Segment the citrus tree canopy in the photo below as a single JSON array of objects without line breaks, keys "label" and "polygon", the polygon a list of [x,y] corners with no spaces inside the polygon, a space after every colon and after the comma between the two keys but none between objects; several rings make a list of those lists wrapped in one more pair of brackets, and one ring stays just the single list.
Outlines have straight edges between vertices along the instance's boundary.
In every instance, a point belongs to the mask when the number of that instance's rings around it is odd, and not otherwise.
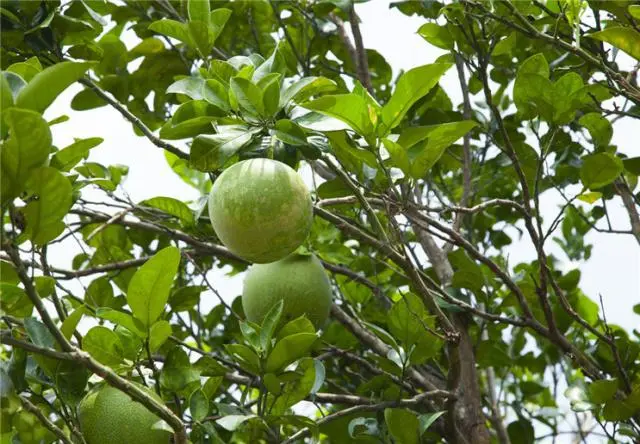
[{"label": "citrus tree canopy", "polygon": [[[364,443],[530,444],[535,442],[640,443],[640,331],[620,317],[640,315],[638,287],[600,296],[582,273],[600,250],[593,245],[622,239],[623,248],[596,277],[603,283],[618,279],[614,271],[629,265],[640,244],[640,86],[640,2],[581,0],[234,0],[1,0],[0,159],[2,227],[0,261],[0,434],[2,443]],[[411,46],[396,49],[425,61],[406,67],[392,66],[370,41],[393,40],[402,33],[415,37]],[[145,199],[131,198],[129,167],[144,171]],[[384,7],[373,34],[365,32],[364,10]],[[156,184],[177,183],[189,192],[159,193]],[[99,155],[117,149],[124,154],[112,164]],[[139,163],[130,161],[145,148],[152,154]]]}]

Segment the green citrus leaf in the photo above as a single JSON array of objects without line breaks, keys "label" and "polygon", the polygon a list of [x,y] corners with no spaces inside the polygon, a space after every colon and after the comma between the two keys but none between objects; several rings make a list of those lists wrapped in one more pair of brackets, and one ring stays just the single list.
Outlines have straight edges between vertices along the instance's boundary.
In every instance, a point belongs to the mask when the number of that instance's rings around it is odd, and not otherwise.
[{"label": "green citrus leaf", "polygon": [[418,29],[418,34],[431,44],[441,49],[450,50],[454,48],[454,40],[446,26],[441,26],[435,23],[426,23]]},{"label": "green citrus leaf", "polygon": [[24,190],[24,186],[32,170],[45,164],[49,156],[52,138],[48,124],[39,114],[33,111],[15,108],[11,108],[5,111],[2,116],[9,129],[9,138],[0,148],[0,179],[2,183],[0,194],[3,205],[9,200],[17,196]]},{"label": "green citrus leaf", "polygon": [[268,372],[277,372],[282,370],[287,366],[297,360],[305,356],[317,339],[317,335],[310,333],[297,333],[283,338],[277,342],[273,349],[267,358],[265,369]]},{"label": "green citrus leaf", "polygon": [[583,163],[580,170],[580,177],[584,186],[593,190],[607,185],[613,182],[622,172],[624,168],[622,160],[613,154],[607,153],[596,153],[598,154],[589,155],[583,158]]},{"label": "green citrus leaf", "polygon": [[151,326],[149,334],[149,347],[151,352],[154,352],[160,348],[164,343],[168,339],[172,332],[171,326],[169,322],[164,320],[157,321]]},{"label": "green citrus leaf", "polygon": [[31,240],[34,244],[42,245],[56,238],[63,230],[65,225],[62,220],[69,210],[72,204],[72,186],[67,178],[54,168],[48,167],[43,167],[35,170],[31,173],[25,187],[27,191],[38,198],[29,202],[23,211],[27,223],[23,235]]},{"label": "green citrus leaf", "polygon": [[419,425],[420,427],[419,421],[415,413],[407,409],[395,408],[387,408],[384,412],[385,421],[389,431],[397,444],[417,444],[420,442]]},{"label": "green citrus leaf", "polygon": [[180,251],[175,247],[167,247],[156,254],[137,270],[129,284],[127,294],[127,301],[133,312],[134,316],[139,319],[148,329],[164,310],[180,260]]},{"label": "green citrus leaf", "polygon": [[50,104],[69,86],[84,76],[85,72],[93,66],[96,66],[94,62],[77,63],[75,62],[61,62],[49,67],[35,75],[31,80],[18,94],[16,101],[16,106],[41,112],[47,109]]},{"label": "green citrus leaf", "polygon": [[637,60],[640,60],[640,32],[628,27],[614,26],[588,35],[590,37],[608,43],[617,48],[625,52]]},{"label": "green citrus leaf", "polygon": [[194,222],[194,213],[183,201],[169,197],[155,197],[140,202],[139,205],[158,209],[165,213],[176,217],[186,226],[191,226]]},{"label": "green citrus leaf", "polygon": [[101,144],[105,139],[98,137],[92,137],[94,138],[80,139],[76,140],[75,142],[55,153],[51,160],[51,165],[56,167],[62,171],[69,171],[82,160],[87,159],[91,149]]},{"label": "green citrus leaf", "polygon": [[369,135],[373,130],[373,125],[369,117],[368,106],[366,101],[361,95],[353,94],[326,95],[309,102],[305,102],[302,106],[307,109],[338,119],[350,126],[353,130],[362,135]]},{"label": "green citrus leaf", "polygon": [[101,326],[97,326],[90,329],[83,338],[82,345],[84,350],[93,356],[97,360],[103,364],[110,366],[115,366],[121,363],[123,359],[123,347],[117,334],[108,328]]},{"label": "green citrus leaf", "polygon": [[382,109],[381,113],[382,123],[384,127],[383,135],[399,124],[413,104],[427,94],[438,82],[441,77],[452,65],[447,63],[436,63],[418,67],[407,71],[398,81],[391,97]]}]

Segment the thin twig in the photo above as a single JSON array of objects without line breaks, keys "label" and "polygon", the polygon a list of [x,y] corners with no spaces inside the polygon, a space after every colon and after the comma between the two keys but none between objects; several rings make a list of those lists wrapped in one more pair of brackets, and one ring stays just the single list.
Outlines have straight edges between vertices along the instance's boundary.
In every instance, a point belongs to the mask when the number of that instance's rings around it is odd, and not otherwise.
[{"label": "thin twig", "polygon": [[[317,425],[319,426],[335,420],[352,414],[356,412],[375,411],[379,411],[391,407],[414,407],[418,406],[427,400],[436,399],[450,399],[453,397],[451,393],[441,390],[428,391],[409,399],[402,399],[395,401],[389,401],[373,404],[363,404],[344,409],[318,420]],[[307,436],[310,432],[310,428],[303,428],[280,443],[283,444],[291,444]]]},{"label": "thin twig", "polygon": [[70,438],[57,426],[35,405],[30,402],[26,397],[20,395],[19,398],[25,410],[26,410],[35,415],[44,426],[58,437],[63,443],[68,444],[73,444]]},{"label": "thin twig", "polygon": [[122,218],[133,209],[128,208],[115,214],[109,219],[105,222],[96,228],[86,237],[85,242],[89,243],[88,242],[105,229],[110,225]]},{"label": "thin twig", "polygon": [[357,70],[359,80],[369,93],[373,95],[373,91],[366,50],[364,47],[363,40],[359,24],[359,19],[355,11],[353,3],[348,13],[349,17],[349,20],[355,44],[356,66],[356,72]]},{"label": "thin twig", "polygon": [[[391,348],[381,340],[362,326],[354,319],[352,318],[337,305],[333,304],[331,311],[331,315],[348,329],[352,333],[365,345],[380,356],[386,357]],[[428,390],[434,390],[439,389],[439,382],[427,377],[413,368],[408,369],[408,376],[417,384]]]},{"label": "thin twig", "polygon": [[139,129],[153,144],[173,154],[182,159],[188,159],[189,155],[178,148],[166,142],[154,135],[152,131],[137,117],[134,115],[115,99],[113,98],[91,80],[87,78],[83,78],[78,81],[94,92],[94,93],[107,102],[121,114],[126,119]]},{"label": "thin twig", "polygon": [[[470,140],[470,133],[466,133],[463,137],[463,190],[459,206],[465,208],[468,204],[471,193],[471,181],[472,159]],[[471,104],[470,103],[468,86],[465,77],[463,60],[461,56],[456,53],[455,58],[458,77],[463,99],[463,116],[465,120],[470,120],[472,116]],[[459,231],[464,219],[464,212],[457,212],[452,227],[455,231]],[[452,250],[454,244],[446,244],[443,248],[446,255]]]},{"label": "thin twig", "polygon": [[623,202],[624,206],[628,213],[632,232],[638,243],[640,244],[640,217],[631,192],[627,184],[622,180],[617,180],[614,185]]}]

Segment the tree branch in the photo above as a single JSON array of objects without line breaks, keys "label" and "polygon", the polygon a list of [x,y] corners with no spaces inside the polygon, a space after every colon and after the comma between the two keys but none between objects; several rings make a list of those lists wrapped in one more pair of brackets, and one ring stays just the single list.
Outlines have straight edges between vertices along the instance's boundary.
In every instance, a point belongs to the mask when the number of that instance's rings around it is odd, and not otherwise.
[{"label": "tree branch", "polygon": [[436,315],[441,326],[446,332],[449,339],[455,340],[456,334],[454,329],[449,320],[435,301],[424,282],[423,277],[420,271],[416,269],[414,264],[400,254],[387,243],[380,241],[342,218],[321,208],[314,207],[314,212],[324,219],[329,221],[339,229],[352,235],[356,238],[372,246],[382,253],[385,254],[403,269],[411,278],[418,292],[421,296],[431,312]]},{"label": "tree branch", "polygon": [[[381,340],[371,333],[352,318],[337,305],[333,304],[331,310],[331,314],[336,320],[342,324],[352,333],[365,345],[380,356],[386,357],[391,348]],[[424,375],[413,368],[409,368],[407,371],[409,377],[422,387],[428,390],[440,390],[441,381],[434,380],[430,377]]]},{"label": "tree branch", "polygon": [[[554,334],[537,321],[533,315],[524,295],[522,291],[508,275],[505,271],[500,268],[496,263],[482,254],[471,244],[450,228],[445,226],[436,220],[428,216],[415,211],[406,214],[406,215],[421,224],[425,222],[450,236],[457,244],[465,249],[473,258],[486,265],[515,295],[524,313],[525,319],[529,326],[535,331],[545,337],[558,346],[573,360],[578,364],[589,377],[595,380],[601,378],[601,373],[598,367],[589,358],[589,357],[575,347],[575,345],[569,342],[566,337],[560,334]],[[423,227],[429,231],[429,225]],[[424,218],[424,222],[418,220]]]},{"label": "tree branch", "polygon": [[[365,368],[370,372],[377,375],[384,375],[390,378],[396,384],[403,387],[410,392],[415,392],[415,388],[410,384],[408,382],[401,379],[397,376],[390,373],[375,366],[365,359],[355,354],[348,351],[339,349],[335,347],[331,347],[329,353],[334,354],[354,362],[359,366]],[[321,359],[319,357],[315,359]]]},{"label": "tree branch", "polygon": [[357,74],[360,81],[370,94],[373,95],[373,89],[370,75],[366,50],[364,47],[363,40],[359,24],[359,19],[355,11],[355,7],[352,3],[349,13],[349,20],[355,44],[355,54],[356,58],[355,61]]},{"label": "tree branch", "polygon": [[[182,241],[193,247],[200,253],[206,253],[247,264],[247,262],[234,254],[223,246],[199,240],[182,231],[141,221],[134,221],[120,218],[113,222],[120,225],[152,231],[161,234],[168,235],[175,239]],[[146,261],[148,257],[140,258],[93,267],[89,269],[75,271],[52,268],[52,271],[65,275],[69,278],[79,277],[97,273],[117,270],[140,265]],[[331,272],[343,275],[371,289],[384,305],[389,303],[381,288],[365,277],[342,265],[336,265],[326,261],[321,261],[324,267]],[[108,220],[110,216],[83,209],[73,209],[72,213],[101,221]]]},{"label": "tree branch", "polygon": [[27,351],[51,358],[60,360],[73,361],[74,359],[69,353],[57,351],[56,350],[40,347],[30,342],[24,341],[13,337],[9,330],[2,330],[0,333],[0,342],[13,347],[18,347]]},{"label": "tree branch", "polygon": [[352,191],[371,220],[371,223],[382,237],[385,242],[387,243],[389,248],[393,248],[391,245],[386,231],[379,220],[373,209],[356,184],[351,179],[348,174],[337,165],[327,156],[323,159],[327,164],[342,180]]},{"label": "tree branch", "polygon": [[[472,207],[451,206],[433,207],[415,204],[414,207],[427,212],[441,213],[448,212],[470,214],[474,214],[485,210],[493,206],[504,206],[511,207],[523,214],[527,214],[525,208],[519,203],[513,200],[496,198],[485,201]],[[357,196],[343,196],[345,197],[328,198],[317,201],[315,205],[320,208],[333,206],[353,204],[359,202]],[[384,207],[385,202],[382,198],[367,198],[367,201],[374,207]],[[394,207],[400,208],[398,202],[391,201],[387,202]]]},{"label": "tree branch", "polygon": [[638,243],[640,244],[640,217],[630,189],[624,181],[618,179],[614,185],[619,194],[628,213],[631,226],[631,230]]},{"label": "tree branch", "polygon": [[68,270],[57,268],[51,268],[52,272],[63,275],[55,278],[63,280],[73,279],[90,275],[115,271],[125,270],[125,269],[139,266],[146,262],[151,256],[142,256],[144,257],[117,262],[110,263],[80,270]]},{"label": "tree branch", "polygon": [[[136,401],[140,402],[153,412],[157,414],[169,424],[175,432],[176,444],[186,444],[187,440],[185,425],[166,405],[157,401],[147,393],[116,373],[110,368],[93,359],[90,355],[71,344],[57,327],[51,318],[30,279],[26,272],[24,265],[16,248],[6,241],[4,248],[11,258],[21,282],[25,288],[26,293],[38,312],[41,318],[62,349],[72,360],[82,364],[94,373],[100,376],[113,386],[132,396]],[[37,350],[31,346],[31,351]],[[4,334],[1,339],[5,340]]]},{"label": "tree branch", "polygon": [[134,115],[115,99],[113,98],[91,80],[87,78],[83,78],[78,81],[94,92],[94,93],[107,102],[121,114],[126,119],[136,127],[155,145],[183,159],[189,159],[189,155],[176,147],[166,142],[154,135],[152,131],[137,117]]},{"label": "tree branch", "polygon": [[540,31],[524,17],[510,1],[502,1],[501,4],[503,4],[517,17],[524,27],[518,25],[513,21],[503,19],[488,11],[481,2],[465,0],[466,3],[482,11],[483,14],[508,26],[532,38],[539,39],[579,57],[588,63],[600,69],[606,74],[615,80],[621,88],[619,92],[628,99],[640,105],[640,91],[631,84],[618,72],[608,66],[606,62],[590,54],[583,49],[575,46],[563,40]]},{"label": "tree branch", "polygon": [[58,437],[63,443],[68,444],[73,444],[71,439],[58,427],[35,405],[30,402],[26,397],[19,395],[20,402],[23,404],[24,409],[35,415],[44,426]]},{"label": "tree branch", "polygon": [[[389,401],[373,404],[362,404],[341,410],[325,417],[317,421],[317,425],[319,426],[356,412],[373,411],[378,411],[393,407],[416,407],[428,400],[437,399],[449,399],[453,396],[449,392],[441,390],[428,391],[409,399],[402,399],[395,401]],[[310,428],[303,428],[286,439],[280,444],[291,444],[307,436],[310,432]]]},{"label": "tree branch", "polygon": [[[318,392],[308,396],[306,399],[310,401],[314,401],[323,404],[334,404],[357,405],[368,405],[375,404],[376,401],[370,398],[348,394],[339,394],[323,392]],[[251,377],[241,375],[237,373],[228,373],[223,376],[226,380],[239,385],[250,386],[254,387],[260,383]],[[453,397],[453,395],[445,390],[433,389],[430,393],[440,393],[444,397],[448,396]]]},{"label": "tree branch", "polygon": [[36,309],[47,328],[58,343],[63,351],[71,351],[75,348],[67,339],[57,327],[45,307],[44,304],[26,271],[25,267],[21,259],[17,248],[8,241],[4,243],[3,248],[9,256],[15,267],[16,272],[25,289],[25,292]]},{"label": "tree branch", "polygon": [[[459,340],[455,343],[448,343],[450,366],[448,377],[448,388],[458,395],[458,400],[449,400],[447,404],[447,424],[450,437],[456,443],[466,443],[466,433],[472,433],[476,443],[489,443],[489,432],[482,420],[483,416],[482,412],[481,397],[473,347],[468,331],[467,319],[462,315],[453,313],[451,317],[454,326],[459,336]],[[429,232],[416,221],[412,221],[412,226],[440,281],[442,288],[450,287],[454,272],[445,249],[441,249],[435,242]],[[414,191],[415,196],[419,197],[417,185]],[[459,424],[464,424],[463,432],[459,430]],[[451,228],[456,234],[459,229]]]},{"label": "tree branch", "polygon": [[[546,256],[541,238],[544,234],[536,232],[533,222],[533,213],[531,205],[532,196],[529,187],[526,176],[502,118],[500,111],[493,101],[493,97],[490,89],[487,68],[487,55],[482,54],[479,46],[475,44],[475,48],[478,52],[479,63],[481,67],[477,72],[481,79],[486,102],[496,122],[501,135],[506,154],[510,159],[520,183],[525,214],[523,218],[526,229],[536,250],[538,260],[541,265],[539,276],[540,282],[536,284],[536,293],[544,314],[547,324],[552,335],[560,336],[554,314],[551,308],[548,297],[547,278],[554,278],[545,270]],[[540,214],[534,215],[539,222]]]},{"label": "tree branch", "polygon": [[[470,141],[470,134],[466,133],[463,137],[463,191],[460,203],[460,207],[467,207],[471,193],[471,179],[472,159]],[[463,116],[465,120],[470,120],[472,116],[468,85],[465,79],[464,68],[462,57],[456,53],[455,58],[457,72],[463,99]],[[460,231],[464,216],[464,212],[457,212],[452,227],[456,231]],[[449,253],[453,249],[453,244],[446,244],[443,249],[445,254]]]},{"label": "tree branch", "polygon": [[187,444],[187,438],[185,426],[181,419],[177,416],[163,403],[159,402],[145,391],[141,389],[125,378],[121,377],[109,367],[100,363],[93,358],[86,352],[74,347],[71,351],[65,352],[59,352],[51,349],[40,347],[34,344],[19,340],[12,337],[10,332],[4,331],[0,334],[0,341],[8,345],[20,347],[30,352],[57,359],[76,362],[84,366],[94,373],[102,378],[110,385],[117,388],[131,396],[133,399],[139,402],[168,423],[173,429],[175,433],[176,444]]},{"label": "tree branch", "polygon": [[361,79],[358,70],[359,63],[358,59],[358,55],[354,46],[345,29],[343,20],[332,12],[329,16],[330,20],[336,25],[339,38],[340,38],[353,64],[356,69],[356,76],[360,82],[364,84]]},{"label": "tree branch", "polygon": [[283,30],[284,35],[296,59],[304,71],[305,75],[308,75],[308,68],[303,59],[299,53],[287,29],[287,26],[283,22],[279,11],[274,4],[273,0],[269,0],[269,3],[273,11],[275,17],[278,24]]}]

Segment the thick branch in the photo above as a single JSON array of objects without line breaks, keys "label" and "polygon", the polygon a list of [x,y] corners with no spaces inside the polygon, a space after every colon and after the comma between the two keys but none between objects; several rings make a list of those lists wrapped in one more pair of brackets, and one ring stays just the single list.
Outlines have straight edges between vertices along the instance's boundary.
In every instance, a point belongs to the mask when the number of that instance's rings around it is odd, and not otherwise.
[{"label": "thick branch", "polygon": [[141,389],[125,378],[121,377],[110,368],[98,362],[87,353],[74,347],[71,351],[65,352],[58,352],[54,350],[37,346],[37,345],[18,340],[12,337],[10,332],[1,332],[0,339],[4,344],[23,348],[28,351],[52,358],[76,362],[84,366],[95,374],[101,377],[109,384],[121,390],[126,393],[163,419],[174,429],[176,444],[187,444],[186,427],[179,417],[174,414],[164,403],[159,402],[145,391]]},{"label": "thick branch", "polygon": [[[35,307],[43,321],[64,352],[74,361],[80,363],[94,373],[100,376],[113,386],[122,390],[133,397],[136,401],[140,402],[167,422],[174,430],[177,444],[185,444],[187,440],[185,425],[166,405],[157,401],[147,393],[125,379],[116,374],[112,369],[98,362],[87,353],[77,348],[69,342],[51,318],[30,279],[27,274],[23,263],[16,248],[7,242],[5,249],[11,258],[17,273],[24,287],[26,293]],[[1,339],[5,340],[4,334]],[[32,351],[36,350],[31,346]]]},{"label": "thick branch", "polygon": [[21,259],[17,248],[8,241],[3,247],[8,254],[15,267],[16,272],[25,289],[25,292],[36,309],[47,328],[58,343],[63,351],[70,351],[74,349],[73,345],[71,344],[58,328],[46,309],[42,300],[32,282]]},{"label": "thick branch", "polygon": [[[472,341],[468,331],[467,319],[462,315],[453,313],[451,317],[459,337],[458,343],[448,343],[450,366],[448,377],[448,388],[455,391],[458,396],[458,400],[448,400],[448,419],[447,424],[452,441],[458,443],[465,443],[469,434],[475,437],[473,442],[482,443],[489,443],[489,433],[483,422],[483,417],[479,384]],[[454,273],[446,252],[437,245],[428,231],[420,224],[414,221],[412,226],[441,283],[442,287],[447,288],[450,284]],[[459,229],[451,228],[456,234]],[[414,192],[418,196],[418,187]]]},{"label": "thick branch", "polygon": [[489,398],[491,413],[491,421],[496,429],[498,440],[500,444],[512,444],[500,413],[498,402],[495,391],[496,384],[495,377],[495,372],[492,366],[486,369],[487,385],[487,391]]}]

